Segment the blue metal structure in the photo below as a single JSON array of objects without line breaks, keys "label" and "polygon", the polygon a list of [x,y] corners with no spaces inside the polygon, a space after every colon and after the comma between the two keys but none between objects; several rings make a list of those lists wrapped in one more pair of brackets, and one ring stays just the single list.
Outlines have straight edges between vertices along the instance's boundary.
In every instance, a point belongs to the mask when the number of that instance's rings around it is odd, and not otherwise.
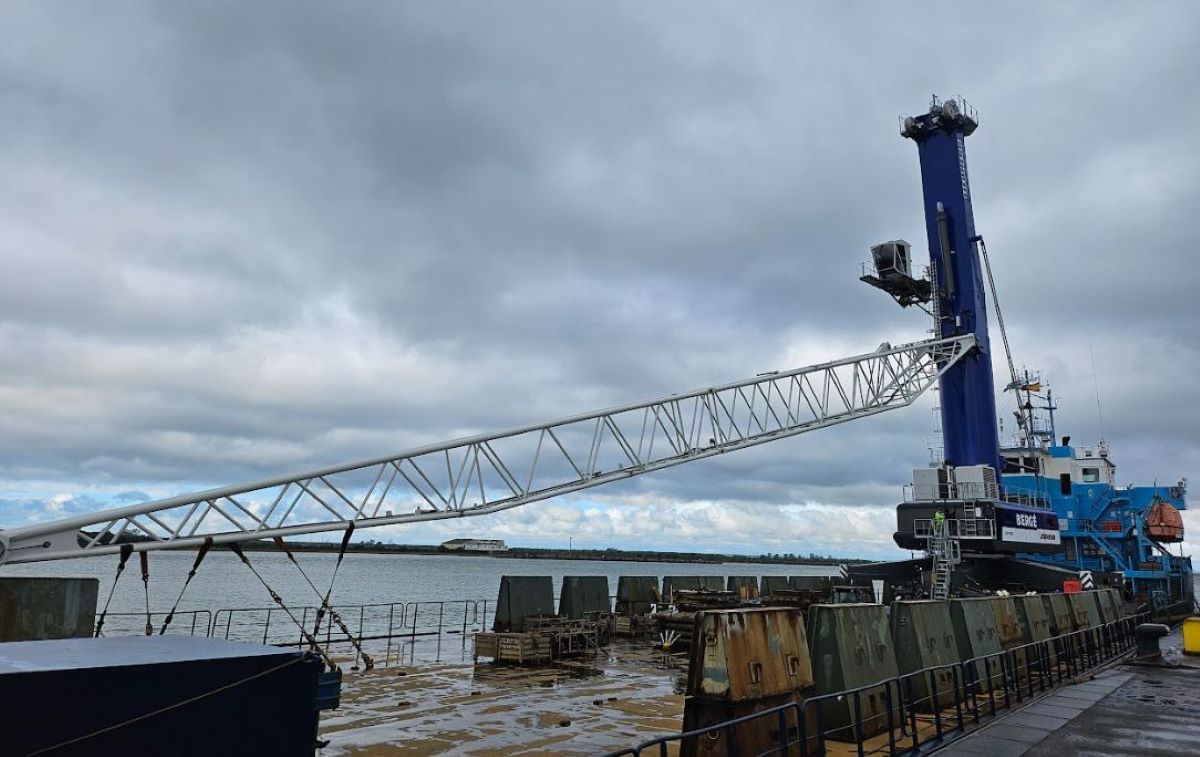
[{"label": "blue metal structure", "polygon": [[[901,135],[917,143],[931,268],[928,277],[913,277],[909,245],[901,239],[872,246],[874,270],[860,279],[890,294],[901,306],[919,305],[933,316],[935,337],[973,336],[974,346],[964,358],[944,372],[939,382],[944,456],[940,467],[915,470],[911,491],[897,509],[896,544],[907,549],[921,549],[949,564],[940,572],[935,558],[930,595],[947,590],[957,553],[981,558],[999,553],[1053,568],[1043,578],[1048,587],[1084,570],[1094,573],[1097,582],[1123,583],[1127,598],[1160,606],[1193,597],[1191,558],[1170,554],[1166,545],[1182,541],[1183,527],[1178,511],[1186,508],[1186,484],[1118,487],[1107,444],[1077,449],[1055,437],[1053,396],[1036,376],[1017,377],[998,304],[994,303],[1017,404],[1017,437],[1012,446],[1000,447],[990,345],[984,274],[995,298],[986,249],[975,229],[964,139],[978,128],[977,114],[961,97],[940,101],[935,96],[927,113],[901,118]],[[935,513],[942,526],[933,528]],[[1013,570],[1027,570],[1010,561]]]},{"label": "blue metal structure", "polygon": [[[1158,607],[1193,595],[1193,574],[1190,557],[1171,554],[1166,545],[1183,540],[1182,525],[1177,529],[1153,524],[1154,513],[1174,519],[1173,513],[1187,509],[1185,479],[1169,486],[1116,486],[1116,470],[1106,441],[1095,447],[1074,447],[1067,437],[1056,444],[1053,412],[1056,408],[1049,388],[1037,381],[1022,388],[1022,404],[1030,408],[1030,427],[1016,445],[1001,449],[1006,465],[1003,480],[1008,488],[1036,491],[1059,516],[1063,550],[1045,554],[1020,556],[1072,570],[1121,574],[1130,596],[1141,596]],[[1042,412],[1049,413],[1049,426],[1041,424]]]},{"label": "blue metal structure", "polygon": [[903,119],[902,135],[913,140],[918,147],[927,235],[934,277],[936,330],[939,336],[974,334],[977,347],[942,377],[940,384],[940,401],[946,463],[957,466],[988,465],[1000,471],[995,395],[988,332],[986,298],[974,224],[964,141],[979,125],[975,114],[961,99],[950,99],[942,103],[935,98],[928,113]]}]

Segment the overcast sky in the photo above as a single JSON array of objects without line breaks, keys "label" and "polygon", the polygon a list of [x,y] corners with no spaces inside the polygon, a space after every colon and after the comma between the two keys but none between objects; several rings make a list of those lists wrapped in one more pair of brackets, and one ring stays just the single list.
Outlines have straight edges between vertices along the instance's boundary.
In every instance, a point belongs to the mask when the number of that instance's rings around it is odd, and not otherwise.
[{"label": "overcast sky", "polygon": [[[1096,385],[1121,484],[1200,475],[1200,358],[1196,220],[1200,205],[1199,5],[1195,3],[635,3],[238,3],[4,3],[0,19],[0,520],[8,525],[361,457],[858,353],[924,337],[928,322],[856,280],[871,243],[902,236],[926,259],[916,147],[898,136],[896,115],[926,109],[931,93],[967,95],[982,123],[967,145],[978,230],[986,237],[1018,364],[1041,370],[1060,398],[1059,429],[1083,443],[1100,438]],[[928,458],[933,398],[909,409],[479,520],[382,529],[372,537],[427,544],[455,536],[497,537],[524,546],[630,547],[902,557],[890,540],[900,488]]]}]

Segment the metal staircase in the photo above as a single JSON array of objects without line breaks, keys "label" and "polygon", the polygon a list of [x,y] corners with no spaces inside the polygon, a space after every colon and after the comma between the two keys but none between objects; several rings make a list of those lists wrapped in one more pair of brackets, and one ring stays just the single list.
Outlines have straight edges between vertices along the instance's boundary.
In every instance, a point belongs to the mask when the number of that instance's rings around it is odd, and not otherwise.
[{"label": "metal staircase", "polygon": [[932,599],[944,600],[949,598],[954,567],[961,562],[961,545],[958,539],[950,536],[947,529],[946,521],[935,521],[933,523],[927,551],[932,560],[930,595]]}]

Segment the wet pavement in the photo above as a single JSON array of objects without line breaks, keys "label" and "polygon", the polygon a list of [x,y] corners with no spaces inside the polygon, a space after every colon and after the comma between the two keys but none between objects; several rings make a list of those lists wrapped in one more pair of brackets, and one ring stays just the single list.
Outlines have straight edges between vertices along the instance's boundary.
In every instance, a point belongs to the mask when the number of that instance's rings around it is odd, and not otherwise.
[{"label": "wet pavement", "polygon": [[624,747],[665,733],[678,732],[682,717],[686,659],[653,649],[650,640],[617,640],[602,655],[535,668],[464,662],[380,668],[346,675],[340,709],[322,714],[321,738],[331,741],[320,755],[385,754],[436,755],[534,755],[595,754]]},{"label": "wet pavement", "polygon": [[1126,664],[1099,673],[1092,679],[1062,688],[979,729],[936,752],[939,757],[977,757],[981,755],[1025,755],[1029,757],[1062,757],[1066,755],[1171,755],[1200,754],[1200,659],[1183,657],[1178,651],[1183,646],[1179,627],[1161,643],[1168,659],[1185,665],[1175,669]]}]

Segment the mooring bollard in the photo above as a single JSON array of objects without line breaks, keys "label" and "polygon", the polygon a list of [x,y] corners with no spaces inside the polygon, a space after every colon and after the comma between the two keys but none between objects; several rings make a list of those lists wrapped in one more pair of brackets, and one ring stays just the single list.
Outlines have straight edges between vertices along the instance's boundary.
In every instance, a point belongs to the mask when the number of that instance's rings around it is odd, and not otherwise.
[{"label": "mooring bollard", "polygon": [[1158,662],[1162,660],[1162,654],[1160,646],[1160,639],[1169,634],[1170,629],[1167,625],[1152,623],[1144,623],[1138,625],[1135,630],[1137,660],[1141,662]]}]

